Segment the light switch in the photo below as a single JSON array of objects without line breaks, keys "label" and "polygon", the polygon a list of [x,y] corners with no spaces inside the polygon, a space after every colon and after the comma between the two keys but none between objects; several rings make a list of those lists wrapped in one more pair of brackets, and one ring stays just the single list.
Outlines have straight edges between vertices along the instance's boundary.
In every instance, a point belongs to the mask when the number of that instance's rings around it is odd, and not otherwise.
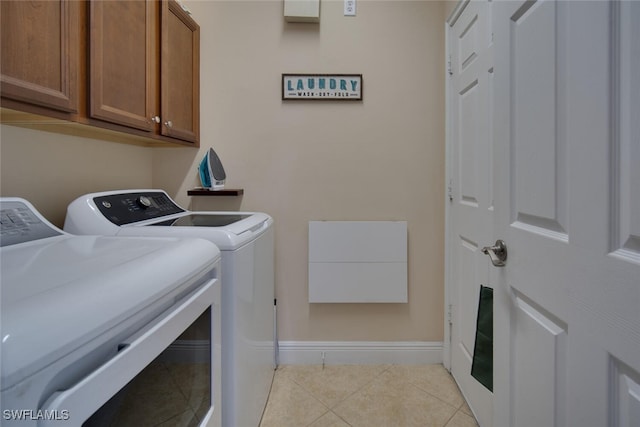
[{"label": "light switch", "polygon": [[355,16],[356,14],[356,0],[344,0],[344,16]]}]

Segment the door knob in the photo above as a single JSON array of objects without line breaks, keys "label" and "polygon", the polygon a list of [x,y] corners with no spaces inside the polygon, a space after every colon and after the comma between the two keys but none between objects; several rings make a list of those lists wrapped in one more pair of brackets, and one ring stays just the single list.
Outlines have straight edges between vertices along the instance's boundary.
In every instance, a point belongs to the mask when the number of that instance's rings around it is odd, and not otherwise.
[{"label": "door knob", "polygon": [[490,257],[491,261],[494,266],[501,267],[505,266],[506,261],[507,257],[507,248],[505,242],[502,240],[497,240],[494,246],[487,246],[482,248],[482,252]]}]

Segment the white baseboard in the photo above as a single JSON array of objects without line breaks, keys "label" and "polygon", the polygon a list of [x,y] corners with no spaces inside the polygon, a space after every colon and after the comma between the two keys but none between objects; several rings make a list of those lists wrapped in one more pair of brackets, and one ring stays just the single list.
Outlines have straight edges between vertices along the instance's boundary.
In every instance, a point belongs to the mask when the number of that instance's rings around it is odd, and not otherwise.
[{"label": "white baseboard", "polygon": [[433,364],[442,363],[443,357],[443,342],[327,342],[313,341],[309,342],[279,341],[279,365],[299,365],[322,364],[324,354],[324,363],[328,365],[353,364],[396,364],[400,365],[419,364]]}]

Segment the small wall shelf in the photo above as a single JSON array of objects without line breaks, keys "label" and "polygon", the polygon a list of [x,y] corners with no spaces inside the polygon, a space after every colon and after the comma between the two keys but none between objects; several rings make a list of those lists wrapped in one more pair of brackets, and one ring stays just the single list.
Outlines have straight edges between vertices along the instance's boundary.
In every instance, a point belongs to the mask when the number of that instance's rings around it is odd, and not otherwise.
[{"label": "small wall shelf", "polygon": [[191,196],[238,196],[243,195],[245,189],[227,189],[227,188],[219,190],[210,190],[199,188],[195,188],[197,189],[188,190],[188,195]]}]

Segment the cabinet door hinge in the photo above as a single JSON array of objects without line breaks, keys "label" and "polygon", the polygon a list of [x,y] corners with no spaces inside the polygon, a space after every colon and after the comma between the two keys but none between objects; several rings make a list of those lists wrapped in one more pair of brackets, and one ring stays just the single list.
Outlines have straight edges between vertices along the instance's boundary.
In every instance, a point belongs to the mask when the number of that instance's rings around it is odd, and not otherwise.
[{"label": "cabinet door hinge", "polygon": [[447,192],[449,199],[450,202],[454,201],[453,200],[453,181],[451,178],[449,181],[448,189],[447,187]]},{"label": "cabinet door hinge", "polygon": [[451,76],[453,75],[452,66],[452,62],[451,55],[448,56],[447,66],[447,70],[449,75]]},{"label": "cabinet door hinge", "polygon": [[447,316],[447,320],[450,326],[451,325],[453,324],[453,318],[452,313],[453,307],[452,309],[452,304],[450,304],[448,305]]}]

